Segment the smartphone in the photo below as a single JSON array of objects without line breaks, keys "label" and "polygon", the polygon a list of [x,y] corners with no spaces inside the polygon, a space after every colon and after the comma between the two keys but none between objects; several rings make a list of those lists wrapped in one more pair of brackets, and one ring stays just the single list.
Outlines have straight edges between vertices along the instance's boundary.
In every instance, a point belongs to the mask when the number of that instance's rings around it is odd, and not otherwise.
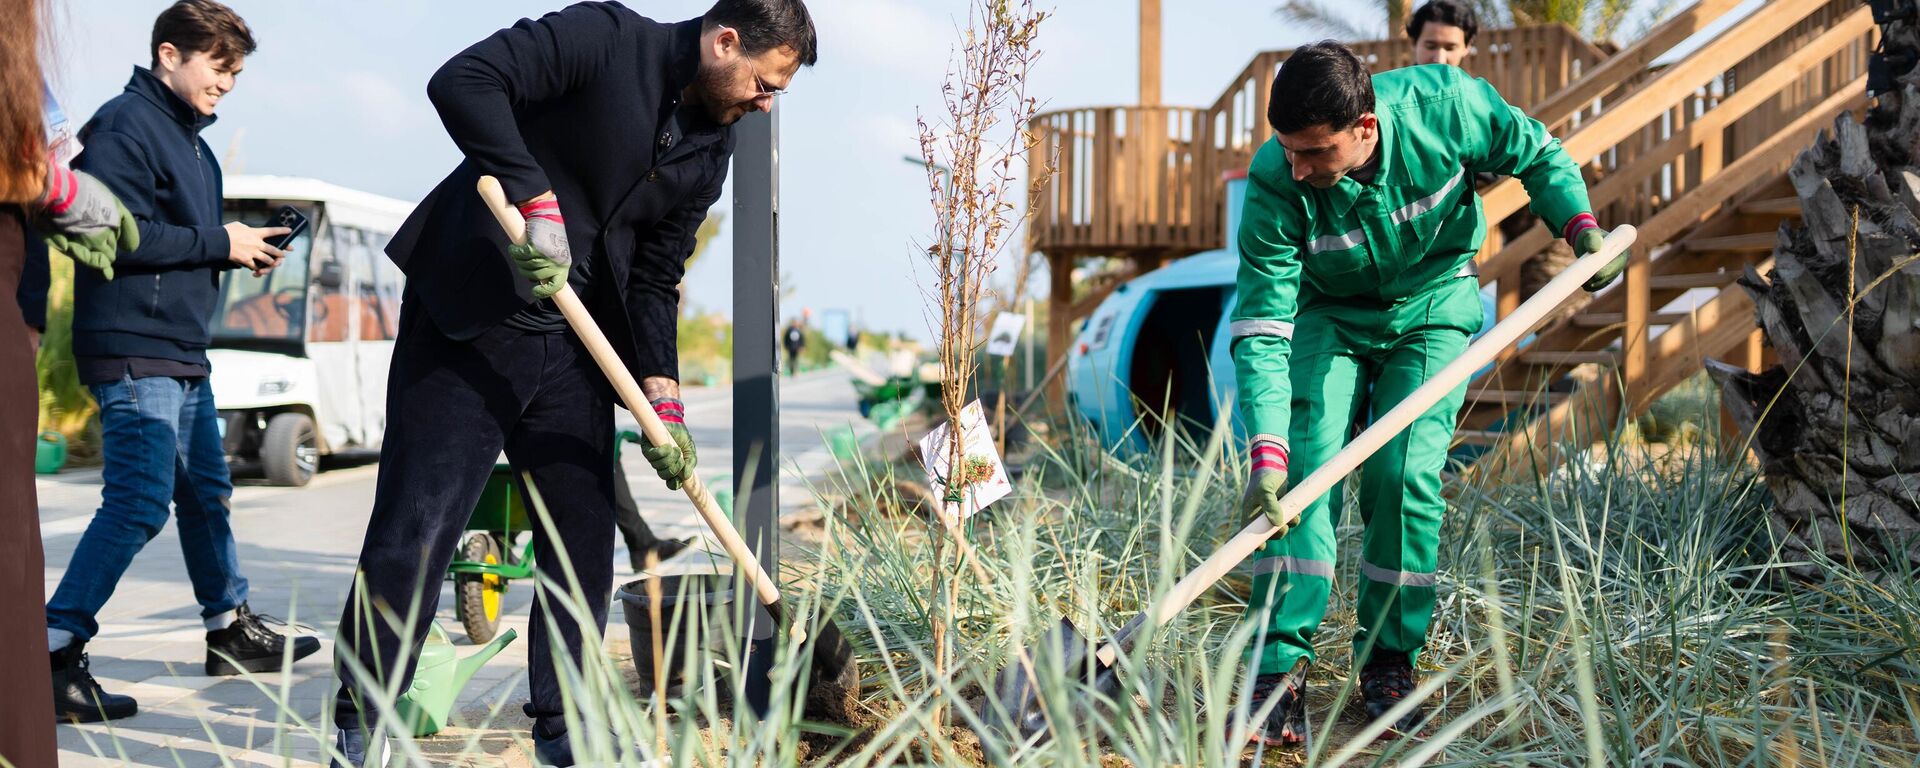
[{"label": "smartphone", "polygon": [[264,226],[273,226],[286,227],[291,230],[288,234],[269,239],[267,243],[278,250],[286,250],[295,239],[305,232],[309,224],[309,218],[291,205],[282,205]]}]

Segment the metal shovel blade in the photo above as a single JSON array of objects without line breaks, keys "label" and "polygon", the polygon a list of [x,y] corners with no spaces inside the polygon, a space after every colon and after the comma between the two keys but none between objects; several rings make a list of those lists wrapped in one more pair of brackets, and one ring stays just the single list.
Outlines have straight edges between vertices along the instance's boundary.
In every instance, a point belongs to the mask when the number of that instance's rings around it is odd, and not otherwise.
[{"label": "metal shovel blade", "polygon": [[[1069,620],[1063,619],[1036,644],[1021,649],[1014,660],[995,675],[995,697],[982,704],[982,717],[995,730],[1036,744],[1049,738],[1053,715],[1048,712],[1048,697],[1063,697],[1073,701],[1100,701],[1117,688],[1113,665],[1100,661],[1098,644],[1081,634]],[[1135,627],[1130,625],[1115,638],[1123,647]],[[1063,707],[1054,707],[1054,713],[1065,711]],[[1084,686],[1097,695],[1089,697]]]},{"label": "metal shovel blade", "polygon": [[[796,676],[794,696],[802,702],[802,713],[810,719],[844,722],[850,717],[859,692],[859,678],[852,648],[831,618],[815,617],[807,627],[802,651],[811,657],[804,674]],[[752,631],[745,662],[744,697],[757,716],[764,718],[770,713],[774,694],[772,680],[776,650],[784,635],[782,621],[799,619],[787,616],[784,602],[760,606],[766,613],[757,619],[766,623],[757,625],[773,631]]]}]

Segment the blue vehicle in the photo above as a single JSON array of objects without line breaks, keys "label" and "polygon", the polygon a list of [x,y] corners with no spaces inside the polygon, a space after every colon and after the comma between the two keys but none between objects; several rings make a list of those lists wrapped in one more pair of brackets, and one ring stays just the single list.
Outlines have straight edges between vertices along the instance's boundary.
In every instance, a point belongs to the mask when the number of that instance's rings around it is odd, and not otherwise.
[{"label": "blue vehicle", "polygon": [[[1220,407],[1232,398],[1236,389],[1227,325],[1236,300],[1237,246],[1231,235],[1225,248],[1183,258],[1120,285],[1090,316],[1068,351],[1067,386],[1070,407],[1090,421],[1105,448],[1123,455],[1147,450],[1167,420],[1185,425],[1191,434],[1205,434],[1214,425]],[[1245,178],[1227,182],[1227,233],[1236,232],[1244,194]],[[1495,309],[1493,296],[1483,291],[1482,298],[1490,327]],[[1236,413],[1231,420],[1237,437],[1245,439],[1244,426]]]}]

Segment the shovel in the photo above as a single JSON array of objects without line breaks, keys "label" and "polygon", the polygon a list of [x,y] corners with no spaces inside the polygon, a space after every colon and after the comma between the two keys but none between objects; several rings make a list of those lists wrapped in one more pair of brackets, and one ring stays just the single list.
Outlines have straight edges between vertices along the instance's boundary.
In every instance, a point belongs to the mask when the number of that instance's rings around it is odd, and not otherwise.
[{"label": "shovel", "polygon": [[[830,717],[843,716],[846,700],[858,691],[852,650],[832,620],[818,621],[811,639],[807,635],[807,622],[789,614],[773,577],[766,570],[697,476],[689,474],[682,489],[736,567],[740,569],[775,626],[785,626],[810,655],[815,683],[806,696],[806,712]],[[671,444],[673,439],[648,402],[642,390],[570,286],[563,284],[552,299],[641,427],[648,441],[653,445]],[[525,221],[516,208],[509,203],[496,177],[482,175],[477,183],[479,194],[514,244],[525,243]],[[747,699],[757,715],[766,718],[772,704],[771,653],[749,653],[744,685]]]},{"label": "shovel", "polygon": [[[1065,618],[1045,636],[1040,647],[1022,649],[1014,662],[996,673],[995,696],[983,703],[982,718],[1001,733],[1012,733],[1036,743],[1048,738],[1050,721],[1046,698],[1051,693],[1068,698],[1053,709],[1060,711],[1085,693],[1070,685],[1043,691],[1040,683],[1052,673],[1081,677],[1085,684],[1102,695],[1111,695],[1116,685],[1115,666],[1121,655],[1130,653],[1149,623],[1155,630],[1165,625],[1240,562],[1260,548],[1277,530],[1265,517],[1259,517],[1178,582],[1159,601],[1124,625],[1108,642],[1096,648]],[[1632,226],[1622,226],[1610,233],[1599,251],[1575,262],[1395,407],[1388,411],[1305,479],[1293,485],[1280,502],[1289,525],[1314,500],[1322,496],[1433,405],[1533,329],[1603,267],[1631,246],[1637,234]]]}]

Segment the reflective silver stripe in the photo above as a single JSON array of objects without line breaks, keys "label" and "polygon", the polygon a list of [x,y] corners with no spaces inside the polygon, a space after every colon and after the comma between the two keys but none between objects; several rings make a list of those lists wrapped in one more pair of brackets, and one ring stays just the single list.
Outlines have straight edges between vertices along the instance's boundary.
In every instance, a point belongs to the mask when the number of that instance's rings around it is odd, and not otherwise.
[{"label": "reflective silver stripe", "polygon": [[1429,196],[1405,205],[1390,215],[1390,220],[1395,224],[1404,223],[1434,208],[1445,198],[1452,193],[1461,182],[1464,177],[1464,170],[1458,172],[1437,192]]},{"label": "reflective silver stripe", "polygon": [[1476,262],[1469,260],[1458,269],[1454,277],[1466,277],[1477,276],[1481,273]]},{"label": "reflective silver stripe", "polygon": [[1341,235],[1329,235],[1318,238],[1309,242],[1308,247],[1309,253],[1350,249],[1368,241],[1363,230],[1358,227]]},{"label": "reflective silver stripe", "polygon": [[1435,585],[1435,573],[1419,573],[1400,571],[1379,567],[1363,561],[1360,568],[1363,576],[1373,581],[1404,586],[1431,587]]},{"label": "reflective silver stripe", "polygon": [[1289,556],[1276,556],[1256,559],[1252,569],[1253,574],[1288,573],[1315,576],[1331,580],[1334,578],[1334,565],[1330,562],[1317,561]]},{"label": "reflective silver stripe", "polygon": [[1287,339],[1291,339],[1294,331],[1294,324],[1286,321],[1254,319],[1234,320],[1230,325],[1230,336],[1235,339],[1252,336],[1273,336]]},{"label": "reflective silver stripe", "polygon": [[1259,434],[1253,436],[1249,444],[1254,444],[1262,442],[1269,442],[1280,446],[1283,451],[1287,450],[1287,441],[1280,437],[1270,434]]}]

